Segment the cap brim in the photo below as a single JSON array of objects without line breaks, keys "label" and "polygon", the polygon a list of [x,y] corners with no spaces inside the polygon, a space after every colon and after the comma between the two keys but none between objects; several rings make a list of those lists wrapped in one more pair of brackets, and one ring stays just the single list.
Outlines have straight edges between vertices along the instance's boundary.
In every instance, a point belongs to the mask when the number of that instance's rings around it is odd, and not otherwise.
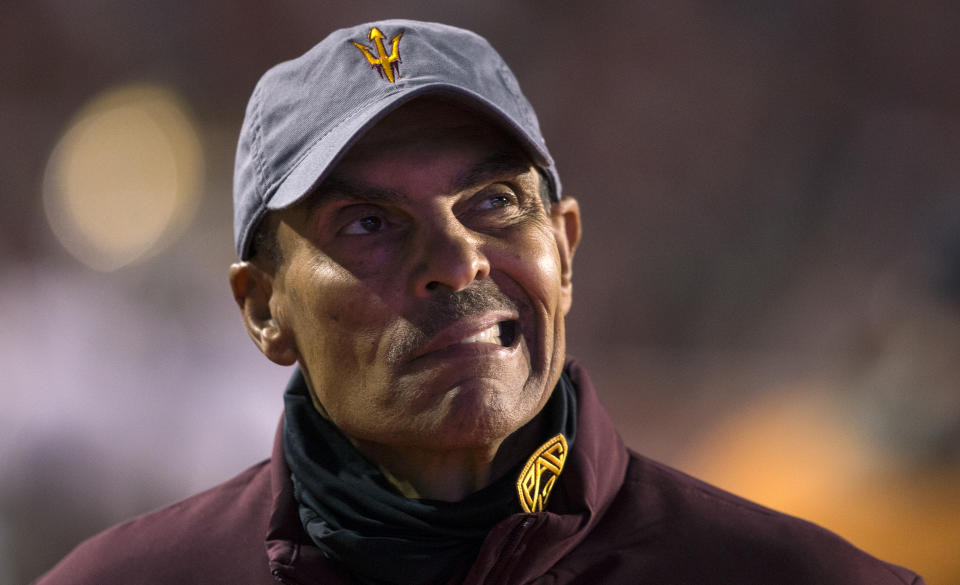
[{"label": "cap brim", "polygon": [[444,83],[435,83],[421,86],[401,92],[359,110],[356,115],[346,119],[333,130],[315,143],[304,156],[281,181],[275,192],[266,205],[266,209],[281,209],[293,205],[313,190],[336,165],[340,158],[372,127],[390,113],[411,100],[428,95],[449,95],[452,99],[480,109],[490,114],[502,124],[504,128],[517,138],[536,164],[545,168],[552,167],[553,162],[548,152],[517,124],[508,113],[498,106],[469,90],[458,86]]}]

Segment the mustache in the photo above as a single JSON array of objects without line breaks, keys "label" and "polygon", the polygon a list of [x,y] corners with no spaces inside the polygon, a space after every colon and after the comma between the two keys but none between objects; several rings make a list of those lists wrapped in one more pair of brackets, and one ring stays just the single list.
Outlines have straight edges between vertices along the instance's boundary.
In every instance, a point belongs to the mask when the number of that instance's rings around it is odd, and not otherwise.
[{"label": "mustache", "polygon": [[466,289],[454,292],[435,294],[427,305],[418,310],[416,314],[407,316],[405,323],[387,354],[389,363],[397,363],[426,345],[436,335],[460,319],[485,313],[489,311],[504,310],[519,312],[521,306],[501,291],[490,278],[476,282]]}]

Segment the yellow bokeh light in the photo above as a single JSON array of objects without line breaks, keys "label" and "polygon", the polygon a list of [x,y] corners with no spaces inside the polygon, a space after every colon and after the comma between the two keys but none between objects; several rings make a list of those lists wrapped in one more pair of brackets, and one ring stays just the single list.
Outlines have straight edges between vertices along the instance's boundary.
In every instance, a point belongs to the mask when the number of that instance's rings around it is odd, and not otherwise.
[{"label": "yellow bokeh light", "polygon": [[63,246],[80,261],[96,270],[111,271],[155,254],[168,245],[192,219],[203,180],[203,153],[198,136],[181,100],[174,92],[161,86],[137,84],[113,88],[97,96],[80,110],[54,149],[47,166],[44,182],[44,206],[51,228]]}]

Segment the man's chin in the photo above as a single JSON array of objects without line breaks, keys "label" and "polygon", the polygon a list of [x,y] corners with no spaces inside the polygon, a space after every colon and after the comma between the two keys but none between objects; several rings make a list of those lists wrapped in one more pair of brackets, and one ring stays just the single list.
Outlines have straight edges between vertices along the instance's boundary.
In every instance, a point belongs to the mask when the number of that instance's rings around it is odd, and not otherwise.
[{"label": "man's chin", "polygon": [[539,409],[544,388],[530,388],[529,372],[523,372],[523,376],[504,373],[497,377],[483,376],[462,378],[455,383],[446,387],[434,405],[436,429],[434,440],[441,441],[444,447],[480,448],[486,446],[497,445],[533,417]]}]

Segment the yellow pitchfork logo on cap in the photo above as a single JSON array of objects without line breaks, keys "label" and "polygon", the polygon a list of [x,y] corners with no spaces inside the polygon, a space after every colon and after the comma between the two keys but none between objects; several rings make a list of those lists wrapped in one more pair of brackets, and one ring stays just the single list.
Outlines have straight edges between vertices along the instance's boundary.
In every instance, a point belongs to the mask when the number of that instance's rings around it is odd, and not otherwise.
[{"label": "yellow pitchfork logo on cap", "polygon": [[543,510],[557,479],[563,470],[568,451],[568,446],[563,434],[558,434],[550,439],[539,448],[529,459],[518,477],[516,485],[518,491],[519,501],[524,512],[535,513]]},{"label": "yellow pitchfork logo on cap", "polygon": [[369,34],[369,39],[374,42],[375,49],[359,43],[351,41],[353,45],[363,53],[372,68],[376,69],[381,78],[385,77],[391,83],[395,83],[395,78],[399,76],[399,64],[401,60],[399,53],[399,42],[403,34],[403,30],[390,41],[392,46],[391,53],[387,55],[383,42],[386,37],[378,28],[372,27]]}]

